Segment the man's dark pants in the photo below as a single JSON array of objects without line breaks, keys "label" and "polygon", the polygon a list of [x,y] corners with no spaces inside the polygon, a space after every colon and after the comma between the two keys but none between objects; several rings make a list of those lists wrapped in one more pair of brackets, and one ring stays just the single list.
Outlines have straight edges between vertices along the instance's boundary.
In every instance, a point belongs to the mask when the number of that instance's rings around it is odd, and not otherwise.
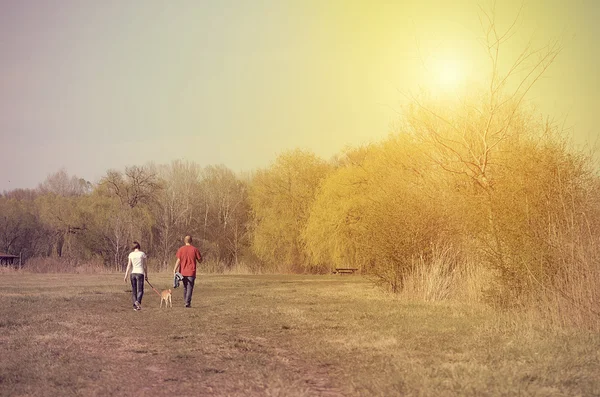
[{"label": "man's dark pants", "polygon": [[192,297],[195,281],[196,276],[183,276],[182,283],[183,281],[183,289],[185,305],[187,307],[191,307],[191,303]]}]

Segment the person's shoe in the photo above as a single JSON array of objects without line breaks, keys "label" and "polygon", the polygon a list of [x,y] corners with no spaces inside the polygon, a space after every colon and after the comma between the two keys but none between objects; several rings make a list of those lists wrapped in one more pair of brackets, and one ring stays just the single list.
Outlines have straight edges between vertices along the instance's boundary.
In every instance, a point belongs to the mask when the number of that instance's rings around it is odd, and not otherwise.
[{"label": "person's shoe", "polygon": [[136,301],[134,304],[135,310],[141,310],[141,306],[139,302]]},{"label": "person's shoe", "polygon": [[187,304],[186,303],[185,308],[191,308],[191,304]]}]

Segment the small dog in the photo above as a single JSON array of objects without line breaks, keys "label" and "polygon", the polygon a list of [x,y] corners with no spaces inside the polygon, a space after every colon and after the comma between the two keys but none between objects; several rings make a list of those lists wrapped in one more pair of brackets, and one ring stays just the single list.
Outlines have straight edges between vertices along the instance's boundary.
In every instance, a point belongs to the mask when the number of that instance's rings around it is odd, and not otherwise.
[{"label": "small dog", "polygon": [[166,289],[161,292],[161,297],[160,308],[162,308],[162,304],[164,300],[165,304],[166,309],[168,306],[169,308],[169,303],[171,308],[172,307],[171,294],[171,289]]}]

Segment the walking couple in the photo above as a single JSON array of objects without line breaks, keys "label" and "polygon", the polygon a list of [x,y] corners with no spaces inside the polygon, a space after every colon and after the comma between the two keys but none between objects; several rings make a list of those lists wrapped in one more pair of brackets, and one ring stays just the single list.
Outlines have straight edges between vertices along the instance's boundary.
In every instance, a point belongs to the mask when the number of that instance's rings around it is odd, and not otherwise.
[{"label": "walking couple", "polygon": [[[196,276],[196,265],[202,262],[202,257],[199,250],[192,244],[192,237],[188,235],[184,239],[185,245],[179,248],[176,254],[177,260],[173,272],[176,280],[180,279],[183,283],[183,291],[185,307],[190,308]],[[137,311],[141,310],[141,304],[144,292],[144,279],[148,281],[147,257],[145,253],[141,251],[139,242],[135,241],[132,247],[133,251],[129,255],[128,260],[128,264],[123,281],[127,282],[127,276],[131,270],[130,278],[132,289],[132,294],[133,308]],[[174,286],[178,285],[177,281]]]}]

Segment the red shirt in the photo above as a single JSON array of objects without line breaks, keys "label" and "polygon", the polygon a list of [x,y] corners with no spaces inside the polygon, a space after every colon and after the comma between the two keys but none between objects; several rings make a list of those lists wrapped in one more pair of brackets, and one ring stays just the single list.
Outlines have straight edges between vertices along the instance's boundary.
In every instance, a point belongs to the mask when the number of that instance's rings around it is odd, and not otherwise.
[{"label": "red shirt", "polygon": [[202,260],[201,254],[197,248],[191,245],[186,245],[179,248],[177,252],[176,256],[180,261],[180,272],[182,276],[189,276],[196,277],[196,261],[201,262]]}]

